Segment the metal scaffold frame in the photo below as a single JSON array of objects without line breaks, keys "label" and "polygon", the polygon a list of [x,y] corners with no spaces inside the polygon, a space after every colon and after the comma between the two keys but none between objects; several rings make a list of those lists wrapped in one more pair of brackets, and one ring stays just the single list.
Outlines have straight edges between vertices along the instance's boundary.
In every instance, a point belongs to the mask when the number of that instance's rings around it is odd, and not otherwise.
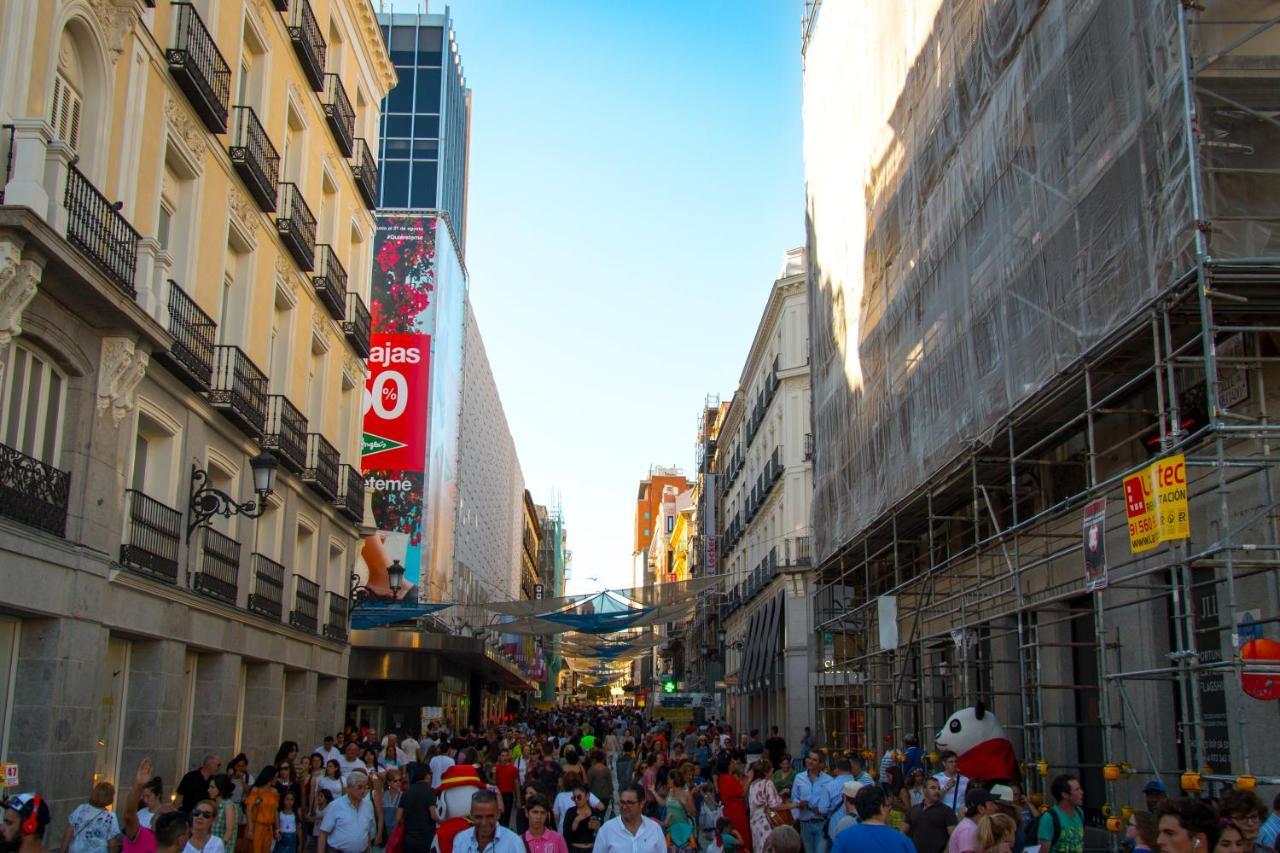
[{"label": "metal scaffold frame", "polygon": [[[887,734],[897,746],[912,732],[927,746],[950,713],[981,700],[996,710],[1023,763],[1023,777],[1046,789],[1048,775],[1066,768],[1080,772],[1099,800],[1115,804],[1121,783],[1103,777],[1104,765],[1128,763],[1137,777],[1175,780],[1186,769],[1202,770],[1208,783],[1233,783],[1239,774],[1254,774],[1262,784],[1280,784],[1275,744],[1260,744],[1257,731],[1275,732],[1276,706],[1246,698],[1239,687],[1245,675],[1280,675],[1280,667],[1242,659],[1242,615],[1263,630],[1280,624],[1279,422],[1269,413],[1280,393],[1280,256],[1214,258],[1208,239],[1230,206],[1205,201],[1206,174],[1233,171],[1205,154],[1218,142],[1200,133],[1196,104],[1216,101],[1279,128],[1276,113],[1260,111],[1214,89],[1215,68],[1280,25],[1280,18],[1211,17],[1194,4],[1180,4],[1176,37],[1182,70],[1193,262],[1125,320],[920,486],[846,542],[820,569],[814,619],[822,653],[816,680],[820,732],[832,748],[876,751]],[[1161,456],[1185,453],[1192,536],[1137,555],[1130,552],[1122,481]],[[1106,498],[1107,588],[1086,592],[1082,553],[1084,505]],[[881,649],[878,620],[887,596],[895,603],[897,643]],[[1255,52],[1232,68],[1254,65],[1274,83],[1277,66],[1257,64]],[[1240,169],[1240,175],[1280,175],[1280,169]],[[1213,53],[1197,57],[1196,44],[1216,44]],[[1214,39],[1197,38],[1209,27],[1222,28]]]}]

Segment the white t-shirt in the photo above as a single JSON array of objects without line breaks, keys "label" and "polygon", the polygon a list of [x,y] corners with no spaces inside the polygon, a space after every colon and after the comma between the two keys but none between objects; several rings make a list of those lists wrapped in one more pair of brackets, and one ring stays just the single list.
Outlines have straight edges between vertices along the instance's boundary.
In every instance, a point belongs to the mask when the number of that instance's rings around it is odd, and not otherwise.
[{"label": "white t-shirt", "polygon": [[435,755],[428,764],[432,774],[433,787],[439,788],[441,784],[443,773],[455,764],[454,759],[446,755]]},{"label": "white t-shirt", "polygon": [[400,745],[401,750],[406,755],[405,762],[418,760],[420,748],[419,742],[412,738],[406,738]]},{"label": "white t-shirt", "polygon": [[343,757],[342,752],[337,749],[336,746],[330,746],[327,750],[321,745],[316,748],[312,753],[321,755],[326,765],[330,760],[341,761]]},{"label": "white t-shirt", "polygon": [[152,829],[152,822],[155,814],[148,808],[142,808],[137,813],[137,818],[141,826],[148,829]]},{"label": "white t-shirt", "polygon": [[354,760],[348,760],[344,755],[338,759],[342,781],[345,786],[347,776],[354,771],[359,771],[367,773],[368,769],[363,761],[358,758]]},{"label": "white t-shirt", "polygon": [[957,773],[955,785],[949,790],[947,786],[951,781],[944,772],[939,772],[932,777],[938,782],[943,791],[941,802],[952,808],[958,815],[963,815],[966,808],[965,799],[969,778]]},{"label": "white t-shirt", "polygon": [[221,838],[217,836],[211,836],[206,842],[203,848],[196,848],[189,840],[184,848],[183,853],[225,853],[225,847]]}]

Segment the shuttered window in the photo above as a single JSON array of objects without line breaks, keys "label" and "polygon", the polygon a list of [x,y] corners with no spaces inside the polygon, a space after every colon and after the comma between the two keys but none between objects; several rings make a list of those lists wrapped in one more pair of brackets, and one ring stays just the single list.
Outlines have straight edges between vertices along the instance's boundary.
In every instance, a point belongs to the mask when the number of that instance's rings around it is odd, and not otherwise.
[{"label": "shuttered window", "polygon": [[60,71],[55,76],[51,116],[50,121],[53,126],[55,138],[66,142],[73,151],[77,150],[79,145],[80,125],[83,105],[81,96]]},{"label": "shuttered window", "polygon": [[3,409],[0,413],[0,435],[4,444],[55,467],[58,463],[62,415],[65,407],[66,383],[64,375],[42,355],[15,342],[10,345],[4,392]]}]

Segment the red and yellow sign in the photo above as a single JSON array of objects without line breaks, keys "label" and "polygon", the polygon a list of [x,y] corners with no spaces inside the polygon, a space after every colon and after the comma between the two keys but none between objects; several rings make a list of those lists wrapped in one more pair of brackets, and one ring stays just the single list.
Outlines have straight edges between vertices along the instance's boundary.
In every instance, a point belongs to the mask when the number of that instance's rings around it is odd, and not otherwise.
[{"label": "red and yellow sign", "polygon": [[1136,554],[1155,548],[1160,542],[1189,538],[1189,521],[1185,456],[1178,454],[1157,461],[1123,480],[1123,488],[1130,540],[1131,551]]}]

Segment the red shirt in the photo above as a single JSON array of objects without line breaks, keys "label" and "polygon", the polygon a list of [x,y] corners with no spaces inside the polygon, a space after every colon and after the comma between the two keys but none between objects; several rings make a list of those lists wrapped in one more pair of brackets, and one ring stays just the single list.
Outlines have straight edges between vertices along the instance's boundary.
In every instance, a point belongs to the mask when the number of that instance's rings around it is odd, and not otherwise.
[{"label": "red shirt", "polygon": [[510,764],[496,764],[494,767],[494,773],[498,789],[502,793],[509,793],[514,794],[518,783],[519,772],[517,766],[509,763]]}]

